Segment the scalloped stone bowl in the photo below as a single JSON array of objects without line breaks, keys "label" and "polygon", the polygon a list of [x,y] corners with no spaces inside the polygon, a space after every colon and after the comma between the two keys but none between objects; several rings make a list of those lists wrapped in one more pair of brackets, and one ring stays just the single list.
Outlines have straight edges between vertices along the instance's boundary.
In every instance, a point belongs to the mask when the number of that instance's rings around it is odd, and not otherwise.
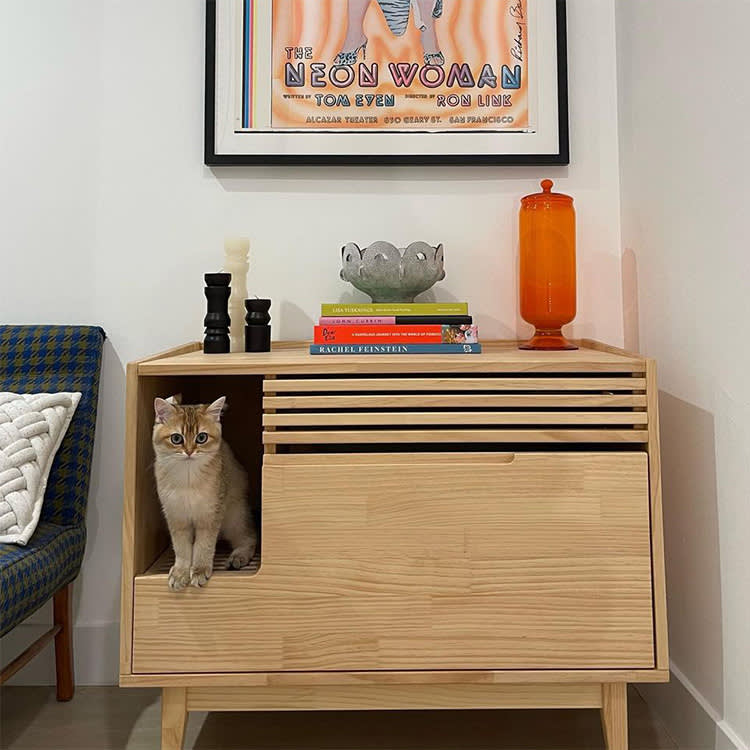
[{"label": "scalloped stone bowl", "polygon": [[371,297],[373,303],[413,303],[416,296],[428,290],[437,282],[445,278],[443,244],[433,247],[423,242],[416,242],[401,250],[389,242],[379,241],[362,250],[354,243],[349,243],[342,248],[342,268],[340,277]]}]

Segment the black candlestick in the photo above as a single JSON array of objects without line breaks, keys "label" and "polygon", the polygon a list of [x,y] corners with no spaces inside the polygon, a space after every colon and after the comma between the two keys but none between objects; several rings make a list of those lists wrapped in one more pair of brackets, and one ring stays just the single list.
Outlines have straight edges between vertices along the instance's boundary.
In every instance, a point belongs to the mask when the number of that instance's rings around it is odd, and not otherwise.
[{"label": "black candlestick", "polygon": [[231,290],[230,288],[231,274],[227,273],[205,274],[206,287],[204,292],[207,299],[207,313],[204,320],[205,331],[204,346],[204,352],[211,354],[230,353],[229,327],[231,322],[228,310],[228,302]]},{"label": "black candlestick", "polygon": [[271,305],[271,299],[246,299],[245,306],[247,311],[245,333],[245,352],[269,352],[271,343],[271,331],[269,310]]}]

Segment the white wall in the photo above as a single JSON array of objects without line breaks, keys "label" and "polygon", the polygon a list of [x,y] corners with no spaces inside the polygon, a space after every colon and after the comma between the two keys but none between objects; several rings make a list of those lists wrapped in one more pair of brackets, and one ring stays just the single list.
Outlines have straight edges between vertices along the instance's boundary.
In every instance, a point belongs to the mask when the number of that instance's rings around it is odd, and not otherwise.
[{"label": "white wall", "polygon": [[[447,274],[438,298],[468,300],[486,338],[514,337],[518,328],[516,284],[517,207],[520,196],[537,190],[539,178],[550,175],[577,200],[579,222],[580,306],[574,333],[621,345],[623,339],[620,260],[620,229],[614,0],[570,0],[571,119],[573,164],[569,169],[272,168],[207,170],[202,164],[203,0],[61,0],[0,0],[5,38],[0,50],[1,141],[12,157],[0,172],[0,245],[4,258],[13,254],[14,283],[0,295],[0,319],[4,322],[89,322],[103,325],[108,334],[86,558],[76,606],[79,679],[85,682],[115,681],[124,410],[124,364],[128,361],[202,335],[202,273],[220,267],[225,234],[248,234],[253,244],[251,291],[272,298],[275,338],[308,338],[320,302],[339,300],[350,291],[338,278],[339,248],[348,240],[366,243],[382,238],[403,244],[418,238],[446,244]],[[48,663],[26,669],[17,679],[32,681],[50,677]],[[28,301],[41,275],[45,294]],[[47,97],[54,99],[53,118],[44,118]],[[37,59],[40,45],[47,51],[44,63]],[[16,636],[6,650],[20,646]]]},{"label": "white wall", "polygon": [[617,4],[624,249],[627,270],[626,309],[640,309],[640,328],[628,325],[625,340],[640,340],[642,352],[659,360],[660,372],[664,491],[671,654],[678,679],[669,686],[644,690],[685,747],[747,747],[750,740],[750,568],[747,549],[750,536],[750,401],[747,384],[750,355],[744,334],[750,316],[747,188],[750,160],[747,31],[750,26],[750,3],[740,0],[720,4],[696,0],[630,0]]}]

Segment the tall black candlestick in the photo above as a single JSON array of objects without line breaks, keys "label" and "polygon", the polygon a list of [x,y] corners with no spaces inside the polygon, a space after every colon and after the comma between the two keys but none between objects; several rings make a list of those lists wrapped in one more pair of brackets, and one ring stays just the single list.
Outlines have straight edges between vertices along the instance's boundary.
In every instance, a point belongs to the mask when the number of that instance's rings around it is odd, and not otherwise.
[{"label": "tall black candlestick", "polygon": [[229,353],[230,349],[229,327],[231,322],[228,312],[228,302],[230,294],[231,274],[225,273],[205,274],[206,287],[204,292],[207,299],[207,313],[204,320],[205,331],[204,346],[204,352],[211,354]]},{"label": "tall black candlestick", "polygon": [[245,352],[269,352],[271,347],[271,331],[269,310],[271,305],[271,299],[246,299],[245,306],[247,311],[245,333]]}]

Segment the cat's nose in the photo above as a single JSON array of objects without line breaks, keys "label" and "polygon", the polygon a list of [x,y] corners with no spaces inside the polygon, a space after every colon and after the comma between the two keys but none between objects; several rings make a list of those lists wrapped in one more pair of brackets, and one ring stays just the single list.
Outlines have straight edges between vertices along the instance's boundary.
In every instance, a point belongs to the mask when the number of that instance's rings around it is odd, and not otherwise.
[{"label": "cat's nose", "polygon": [[185,452],[188,457],[190,457],[193,455],[194,451],[195,450],[187,449],[186,447]]}]

